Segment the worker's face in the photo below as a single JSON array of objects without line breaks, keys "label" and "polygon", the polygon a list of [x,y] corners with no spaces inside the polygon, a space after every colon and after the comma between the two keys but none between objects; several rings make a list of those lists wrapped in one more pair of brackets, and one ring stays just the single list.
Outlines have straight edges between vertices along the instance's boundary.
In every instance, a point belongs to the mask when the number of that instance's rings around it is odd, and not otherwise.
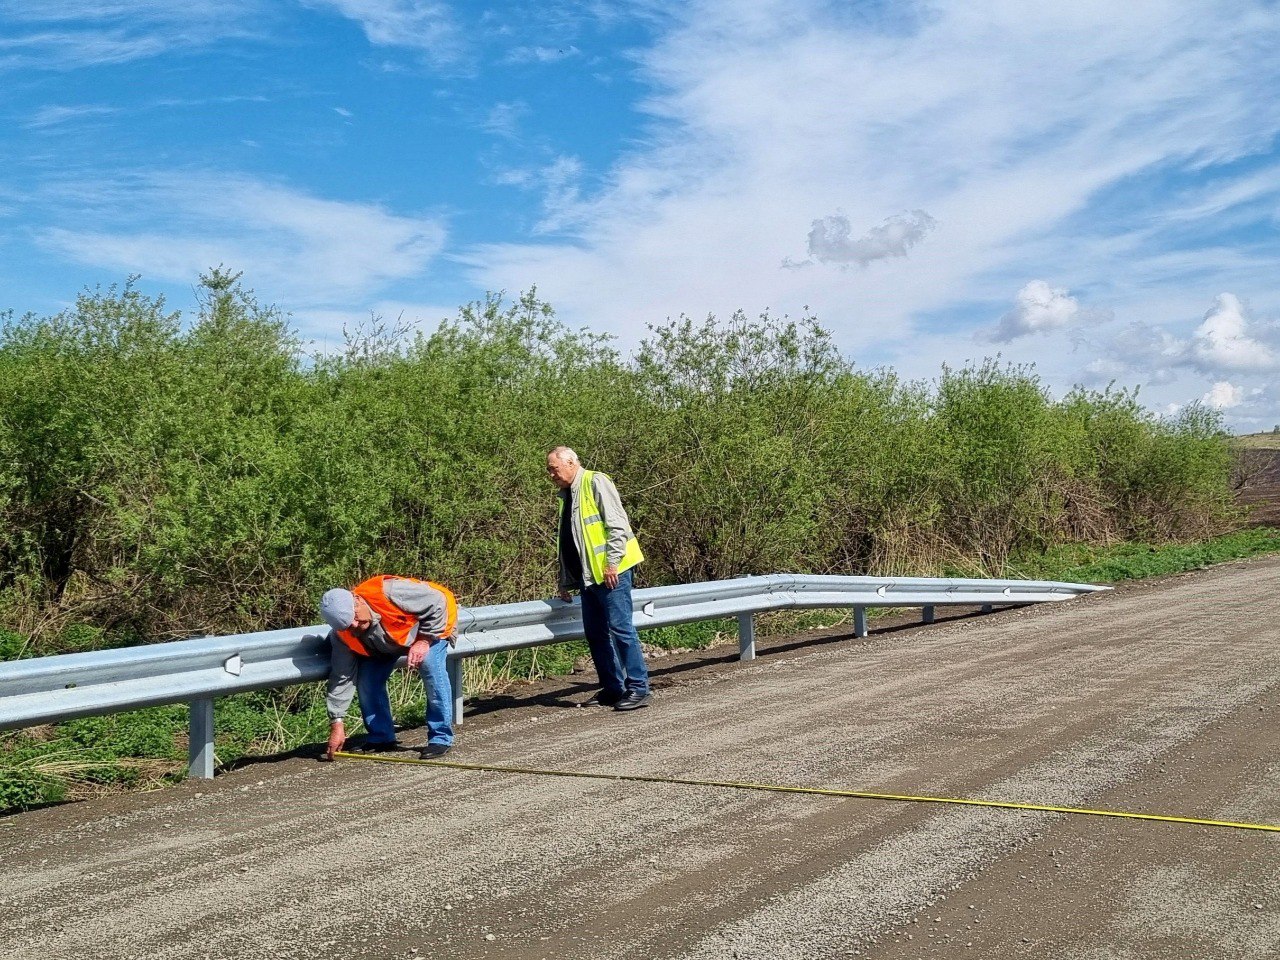
[{"label": "worker's face", "polygon": [[361,632],[368,629],[372,622],[372,612],[367,602],[363,599],[357,596],[354,605],[354,619],[350,629]]},{"label": "worker's face", "polygon": [[571,486],[579,468],[577,463],[565,460],[553,453],[548,455],[546,468],[549,477],[559,488],[566,489]]}]

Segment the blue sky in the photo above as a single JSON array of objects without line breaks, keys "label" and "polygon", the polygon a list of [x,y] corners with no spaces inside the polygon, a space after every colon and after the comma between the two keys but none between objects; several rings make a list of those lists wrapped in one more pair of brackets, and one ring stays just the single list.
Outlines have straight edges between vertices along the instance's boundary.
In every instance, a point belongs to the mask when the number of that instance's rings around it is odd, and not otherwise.
[{"label": "blue sky", "polygon": [[242,271],[261,299],[289,310],[299,331],[322,348],[370,312],[432,326],[487,290],[538,289],[568,323],[614,334],[625,349],[668,316],[812,310],[860,366],[891,365],[907,378],[933,378],[942,365],[991,355],[1034,364],[1057,393],[1075,384],[1141,386],[1143,402],[1163,413],[1197,400],[1219,407],[1236,430],[1268,429],[1280,421],[1280,10],[1273,1],[885,2],[738,0],[466,3],[448,0],[10,0],[0,14],[0,309],[54,313],[83,287],[141,274],[140,287],[189,309],[196,275],[216,263]]}]

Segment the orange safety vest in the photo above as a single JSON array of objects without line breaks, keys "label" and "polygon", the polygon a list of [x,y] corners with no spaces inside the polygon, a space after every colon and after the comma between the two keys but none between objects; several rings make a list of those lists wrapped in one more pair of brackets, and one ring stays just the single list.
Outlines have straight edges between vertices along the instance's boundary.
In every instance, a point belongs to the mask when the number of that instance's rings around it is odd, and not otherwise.
[{"label": "orange safety vest", "polygon": [[[387,599],[385,592],[385,581],[395,579],[425,584],[443,593],[446,605],[446,624],[442,637],[452,636],[457,620],[457,601],[453,593],[446,587],[435,582],[407,577],[395,577],[387,575],[379,575],[368,579],[353,588],[352,593],[365,601],[380,619],[382,628],[391,640],[406,648],[410,645],[409,636],[419,621],[417,615],[406,613]],[[339,639],[358,655],[365,656],[371,655],[353,630],[336,631]]]}]

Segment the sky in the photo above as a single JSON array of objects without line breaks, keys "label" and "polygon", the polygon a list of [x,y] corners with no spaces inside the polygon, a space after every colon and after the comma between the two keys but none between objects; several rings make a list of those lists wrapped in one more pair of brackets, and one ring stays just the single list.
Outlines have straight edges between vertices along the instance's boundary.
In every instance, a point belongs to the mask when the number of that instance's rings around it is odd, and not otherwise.
[{"label": "sky", "polygon": [[6,0],[0,7],[0,310],[54,314],[84,289],[140,276],[137,287],[189,312],[198,276],[216,264],[240,272],[261,302],[279,305],[317,350],[341,343],[343,328],[376,315],[430,329],[488,291],[536,290],[568,325],[613,334],[624,353],[669,317],[814,314],[859,368],[891,367],[910,381],[986,357],[1032,365],[1056,396],[1075,386],[1139,388],[1143,405],[1164,416],[1198,402],[1217,408],[1238,433],[1280,425],[1280,7],[1275,0],[986,0],[687,0],[508,0]]}]

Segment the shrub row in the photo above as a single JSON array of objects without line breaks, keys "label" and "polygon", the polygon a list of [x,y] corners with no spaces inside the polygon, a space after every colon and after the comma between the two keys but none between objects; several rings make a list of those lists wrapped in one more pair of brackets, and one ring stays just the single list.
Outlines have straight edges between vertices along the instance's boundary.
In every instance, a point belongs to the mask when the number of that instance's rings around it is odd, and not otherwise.
[{"label": "shrub row", "polygon": [[553,589],[553,493],[542,468],[546,449],[565,442],[617,480],[649,559],[642,569],[645,583],[682,582],[779,571],[997,574],[1016,556],[1061,544],[1198,539],[1231,526],[1230,451],[1215,414],[1194,404],[1172,419],[1145,412],[1132,392],[1082,390],[1055,399],[1032,370],[990,362],[942,372],[933,382],[903,382],[889,370],[862,370],[840,354],[816,320],[770,317],[667,321],[625,359],[602,336],[566,328],[532,291],[512,303],[491,295],[428,335],[404,336],[376,319],[351,333],[339,354],[308,356],[278,309],[260,307],[234,276],[218,269],[201,278],[199,315],[188,322],[134,285],[86,292],[56,317],[7,317],[0,332],[0,656],[8,657],[315,622],[314,601],[325,588],[379,572],[415,573],[453,584],[467,604],[548,596]]}]

